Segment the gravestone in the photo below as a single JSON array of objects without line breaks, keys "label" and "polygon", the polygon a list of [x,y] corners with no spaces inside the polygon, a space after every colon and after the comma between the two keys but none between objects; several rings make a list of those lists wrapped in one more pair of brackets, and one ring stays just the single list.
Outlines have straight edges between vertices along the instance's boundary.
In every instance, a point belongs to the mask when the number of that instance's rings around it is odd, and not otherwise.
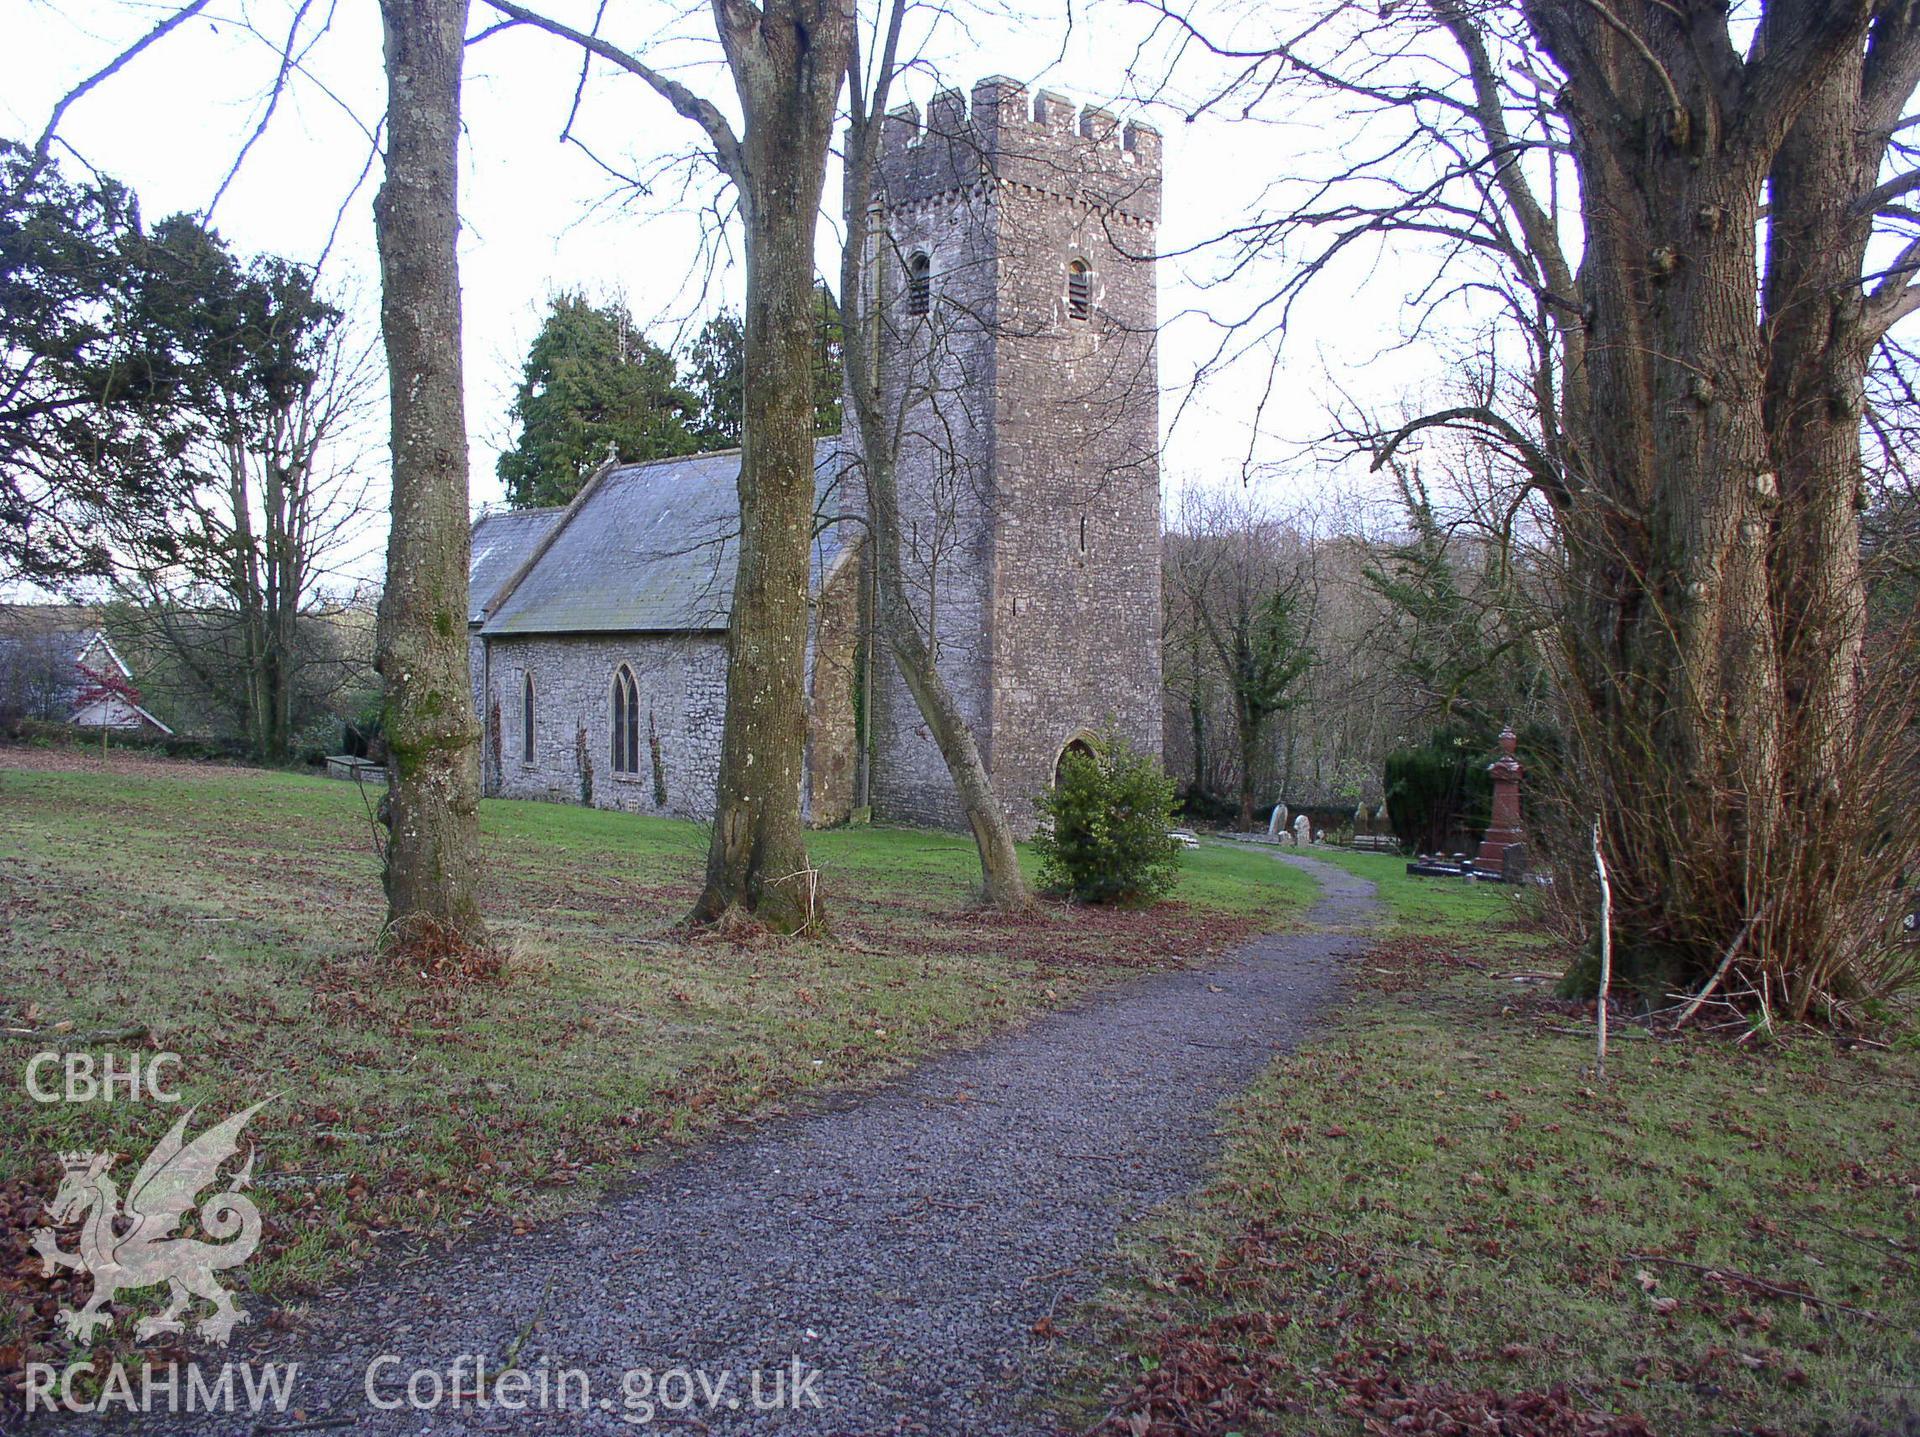
[{"label": "gravestone", "polygon": [[1284,837],[1283,833],[1287,822],[1287,806],[1283,803],[1276,803],[1271,815],[1267,832],[1269,838]]},{"label": "gravestone", "polygon": [[1502,754],[1489,768],[1493,787],[1491,825],[1484,834],[1474,866],[1477,871],[1500,877],[1503,854],[1509,846],[1524,843],[1525,833],[1522,825],[1520,801],[1520,781],[1524,771],[1515,756],[1517,739],[1511,727],[1503,730],[1499,738]]},{"label": "gravestone", "polygon": [[1294,838],[1295,846],[1302,847],[1308,846],[1311,841],[1311,826],[1308,816],[1302,813],[1294,821]]},{"label": "gravestone", "polygon": [[1353,845],[1356,849],[1374,852],[1399,852],[1399,844],[1390,827],[1386,806],[1382,804],[1376,809],[1364,804],[1356,810],[1356,826]]},{"label": "gravestone", "polygon": [[1524,882],[1526,877],[1528,860],[1528,850],[1525,842],[1507,845],[1502,854],[1502,865],[1499,876],[1505,883],[1516,884]]}]

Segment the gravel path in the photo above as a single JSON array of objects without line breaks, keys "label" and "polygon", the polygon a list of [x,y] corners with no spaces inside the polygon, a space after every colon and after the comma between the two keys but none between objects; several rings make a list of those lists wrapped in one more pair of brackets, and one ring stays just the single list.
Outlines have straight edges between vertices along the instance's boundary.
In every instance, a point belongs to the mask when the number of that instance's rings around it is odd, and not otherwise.
[{"label": "gravel path", "polygon": [[[1337,997],[1340,960],[1373,915],[1372,885],[1312,860],[1282,857],[1312,871],[1323,887],[1306,931],[1259,940],[1214,969],[1148,977],[967,1052],[933,1060],[880,1093],[699,1151],[652,1175],[609,1204],[524,1239],[475,1241],[438,1260],[370,1275],[252,1360],[300,1361],[294,1406],[332,1432],[628,1432],[651,1429],[674,1432],[816,1434],[1015,1434],[1036,1430],[1020,1413],[1046,1382],[1046,1346],[1033,1324],[1086,1293],[1122,1226],[1195,1185],[1216,1149],[1212,1114]],[[511,1352],[528,1374],[549,1374],[547,1411],[445,1406],[378,1411],[367,1397],[368,1364],[387,1354],[374,1385],[383,1402],[402,1399],[411,1373],[423,1405],[452,1375],[471,1393],[475,1354],[497,1373]],[[756,1412],[749,1373],[761,1371],[760,1401],[772,1400],[775,1370],[790,1384],[797,1357],[803,1378],[799,1410]],[[252,1432],[255,1419],[187,1417],[165,1419],[166,1432]],[[688,1370],[694,1405],[677,1412],[683,1378],[647,1390],[624,1373]],[[710,1399],[697,1375],[728,1384]]]}]

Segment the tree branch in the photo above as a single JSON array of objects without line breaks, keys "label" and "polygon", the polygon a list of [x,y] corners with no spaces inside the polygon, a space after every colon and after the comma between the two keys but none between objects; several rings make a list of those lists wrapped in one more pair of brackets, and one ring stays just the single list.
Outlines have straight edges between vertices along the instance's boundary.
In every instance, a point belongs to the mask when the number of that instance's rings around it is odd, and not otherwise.
[{"label": "tree branch", "polygon": [[1508,420],[1488,406],[1472,405],[1443,410],[1409,421],[1389,436],[1376,452],[1369,472],[1376,472],[1390,464],[1397,450],[1409,438],[1425,429],[1463,427],[1491,432],[1507,442],[1517,453],[1532,479],[1556,505],[1562,507],[1571,502],[1572,495],[1566,480],[1552,460],[1540,447]]},{"label": "tree branch", "polygon": [[1858,201],[1855,207],[1856,215],[1868,215],[1882,212],[1892,202],[1920,189],[1920,170],[1913,170],[1882,184]]},{"label": "tree branch", "polygon": [[1920,270],[1920,237],[1908,243],[1892,265],[1882,272],[1879,282],[1868,296],[1865,329],[1868,337],[1877,342],[1896,324],[1920,307],[1920,283],[1913,279]]},{"label": "tree branch", "polygon": [[1868,47],[1862,78],[1862,109],[1867,133],[1889,139],[1920,117],[1899,118],[1920,80],[1920,13],[1910,6],[1887,5],[1876,21]]},{"label": "tree branch", "polygon": [[1631,45],[1660,79],[1668,95],[1675,122],[1680,123],[1688,116],[1689,110],[1670,71],[1659,59],[1645,40],[1618,17],[1600,0],[1585,0],[1586,4],[1611,28]]},{"label": "tree branch", "polygon": [[19,182],[21,190],[32,183],[47,163],[58,127],[68,110],[89,92],[117,73],[141,53],[207,7],[211,0],[190,0],[156,25],[137,41],[67,92],[56,104],[33,150],[33,162],[24,172]]},{"label": "tree branch", "polygon": [[681,115],[698,125],[706,134],[720,169],[744,192],[747,183],[743,149],[724,115],[709,101],[620,48],[598,36],[584,32],[506,0],[484,0],[493,9],[509,17],[515,23],[527,25],[569,41],[644,80]]},{"label": "tree branch", "polygon": [[[263,110],[251,133],[239,148],[229,168],[212,197],[201,212],[202,223],[210,223],[218,205],[238,176],[248,156],[270,125],[286,87],[289,76],[297,63],[295,51],[300,29],[314,0],[301,0],[296,7],[283,45],[279,47],[279,64]],[[325,32],[327,25],[323,24],[320,31]]]},{"label": "tree branch", "polygon": [[1759,52],[1747,63],[1745,78],[1746,102],[1741,108],[1738,124],[1741,140],[1757,152],[1770,155],[1798,115],[1807,95],[1851,44],[1863,43],[1879,0],[1805,0],[1797,5],[1776,2],[1767,6],[1755,41]]},{"label": "tree branch", "polygon": [[1584,370],[1586,342],[1583,314],[1584,302],[1578,276],[1568,259],[1552,214],[1530,187],[1506,119],[1505,100],[1483,34],[1471,17],[1451,2],[1435,6],[1435,13],[1465,57],[1475,97],[1474,115],[1495,162],[1494,175],[1501,194],[1512,211],[1528,251],[1545,282],[1537,290],[1552,301],[1547,315],[1562,341],[1564,368],[1561,402],[1570,414],[1543,414],[1542,423],[1556,427],[1579,423],[1586,410]]},{"label": "tree branch", "polygon": [[1902,320],[1920,309],[1920,283],[1911,284],[1887,297],[1884,302],[1876,306],[1868,326],[1868,333],[1874,337],[1883,336]]}]

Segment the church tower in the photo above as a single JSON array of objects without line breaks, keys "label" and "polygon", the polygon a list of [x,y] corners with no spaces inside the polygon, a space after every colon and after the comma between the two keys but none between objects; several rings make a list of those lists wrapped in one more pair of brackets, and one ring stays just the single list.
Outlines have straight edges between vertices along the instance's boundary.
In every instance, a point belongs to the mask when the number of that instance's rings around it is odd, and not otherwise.
[{"label": "church tower", "polygon": [[[1161,730],[1157,317],[1154,259],[1161,182],[1159,133],[1051,93],[996,78],[934,98],[924,121],[911,105],[887,116],[870,272],[880,291],[882,390],[899,418],[901,490],[907,578],[946,679],[960,700],[1016,833],[1027,834],[1063,751],[1112,723],[1141,750],[1159,753]],[[872,699],[874,815],[883,819],[959,827],[962,817],[942,760],[903,681],[884,657],[876,664]]]}]

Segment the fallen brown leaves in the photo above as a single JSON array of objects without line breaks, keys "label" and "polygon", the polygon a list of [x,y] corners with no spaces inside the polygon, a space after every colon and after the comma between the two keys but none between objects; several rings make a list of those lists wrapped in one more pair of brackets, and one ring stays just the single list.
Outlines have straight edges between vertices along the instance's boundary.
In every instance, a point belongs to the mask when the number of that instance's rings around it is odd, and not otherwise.
[{"label": "fallen brown leaves", "polygon": [[1345,1390],[1340,1405],[1370,1434],[1430,1434],[1434,1437],[1493,1437],[1653,1437],[1652,1430],[1639,1416],[1595,1412],[1578,1406],[1566,1388],[1557,1386],[1547,1390],[1500,1393],[1487,1389],[1464,1391],[1442,1384],[1410,1384],[1394,1373],[1384,1372],[1328,1379]]},{"label": "fallen brown leaves", "polygon": [[[64,1268],[47,1277],[42,1261],[30,1244],[33,1230],[47,1222],[43,1196],[53,1191],[61,1175],[58,1163],[49,1158],[38,1165],[32,1179],[0,1182],[0,1302],[5,1305],[7,1338],[0,1346],[0,1415],[22,1410],[27,1363],[33,1362],[67,1363],[80,1360],[57,1323],[62,1307],[81,1308],[91,1293],[91,1278]],[[125,1330],[102,1333],[91,1352],[92,1367],[102,1375],[117,1361],[137,1372],[141,1364],[160,1366],[185,1359],[185,1347],[172,1338],[147,1343],[136,1352]]]},{"label": "fallen brown leaves", "polygon": [[1162,1333],[1154,1344],[1155,1367],[1139,1380],[1122,1403],[1088,1437],[1175,1437],[1175,1433],[1206,1436],[1258,1429],[1262,1419],[1285,1412],[1306,1412],[1300,1397],[1303,1377],[1271,1349],[1276,1336],[1291,1320],[1282,1313],[1242,1313],[1202,1324],[1181,1326]]},{"label": "fallen brown leaves", "polygon": [[1112,966],[1151,968],[1219,954],[1273,928],[1272,919],[1208,911],[1173,900],[1145,908],[1113,908],[1040,901],[1022,914],[917,904],[891,896],[884,904],[847,900],[835,926],[841,937],[883,950],[900,946],[903,912],[917,925],[916,944],[963,956],[990,954],[1047,967]]},{"label": "fallen brown leaves", "polygon": [[1429,937],[1407,937],[1372,944],[1356,966],[1365,985],[1378,991],[1389,993],[1405,992],[1425,985],[1446,973],[1463,969],[1485,971],[1487,964],[1456,946]]},{"label": "fallen brown leaves", "polygon": [[1270,1431],[1285,1418],[1302,1418],[1330,1407],[1377,1437],[1423,1434],[1427,1437],[1653,1437],[1652,1430],[1640,1416],[1597,1412],[1578,1404],[1565,1387],[1504,1393],[1488,1388],[1466,1391],[1441,1383],[1412,1383],[1395,1370],[1395,1356],[1384,1352],[1342,1352],[1329,1370],[1303,1371],[1272,1347],[1292,1320],[1285,1312],[1243,1312],[1203,1324],[1178,1327],[1159,1336],[1152,1353],[1155,1366],[1087,1437],[1214,1437]]},{"label": "fallen brown leaves", "polygon": [[414,974],[422,981],[437,986],[459,987],[500,981],[506,976],[509,960],[505,950],[493,944],[474,944],[425,915],[415,915],[386,948],[387,957],[398,970]]}]

